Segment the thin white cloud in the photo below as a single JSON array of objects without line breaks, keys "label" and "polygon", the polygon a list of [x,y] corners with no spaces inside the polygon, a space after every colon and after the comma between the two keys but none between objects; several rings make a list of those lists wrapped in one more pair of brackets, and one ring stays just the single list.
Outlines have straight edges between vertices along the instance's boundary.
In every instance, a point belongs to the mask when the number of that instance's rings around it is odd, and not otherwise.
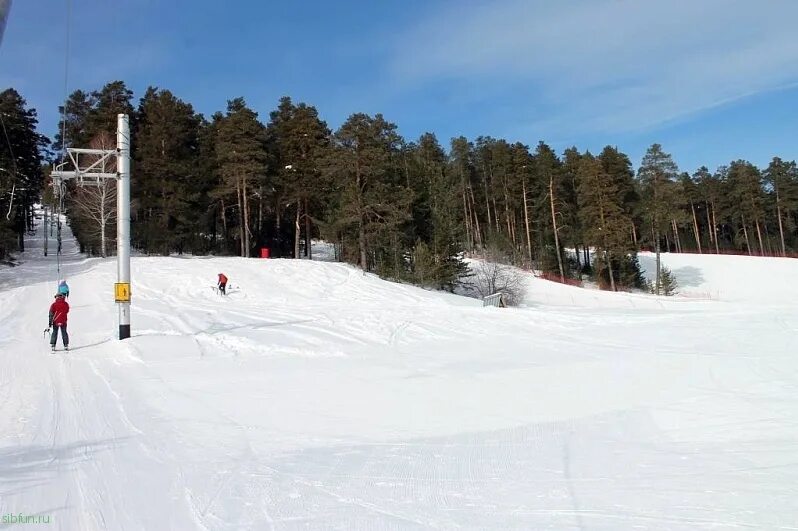
[{"label": "thin white cloud", "polygon": [[500,93],[502,85],[517,98],[518,91],[528,90],[539,96],[527,103],[547,110],[521,109],[519,120],[527,120],[525,127],[541,126],[561,133],[569,130],[620,131],[647,128],[754,94],[798,83],[798,40],[794,32],[794,21],[798,19],[798,3],[794,0],[768,0],[760,3],[743,0],[578,0],[555,2],[547,0],[504,0],[475,5],[459,2],[457,11],[438,11],[400,36],[391,69],[392,76],[409,87],[451,81],[467,81]]}]

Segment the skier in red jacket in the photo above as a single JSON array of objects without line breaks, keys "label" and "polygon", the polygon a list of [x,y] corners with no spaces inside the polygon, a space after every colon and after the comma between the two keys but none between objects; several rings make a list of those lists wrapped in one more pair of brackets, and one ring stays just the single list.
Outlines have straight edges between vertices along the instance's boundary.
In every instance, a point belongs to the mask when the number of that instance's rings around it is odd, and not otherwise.
[{"label": "skier in red jacket", "polygon": [[223,273],[219,273],[218,276],[218,287],[222,295],[226,295],[226,285],[228,281],[228,279]]},{"label": "skier in red jacket", "polygon": [[59,293],[55,296],[55,300],[51,305],[49,312],[49,327],[53,329],[50,340],[51,347],[54,352],[57,340],[59,327],[60,329],[64,347],[68,352],[69,337],[67,331],[67,317],[69,310],[69,306],[63,294]]}]

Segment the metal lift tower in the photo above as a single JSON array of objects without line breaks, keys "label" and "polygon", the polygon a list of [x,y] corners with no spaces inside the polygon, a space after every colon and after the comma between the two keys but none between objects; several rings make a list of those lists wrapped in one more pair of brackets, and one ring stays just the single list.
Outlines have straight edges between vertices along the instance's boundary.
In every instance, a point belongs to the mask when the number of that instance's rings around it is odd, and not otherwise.
[{"label": "metal lift tower", "polygon": [[[115,301],[118,305],[119,313],[119,340],[130,338],[130,302],[131,298],[130,279],[130,142],[129,117],[125,114],[119,114],[117,129],[117,148],[113,150],[74,148],[66,149],[70,160],[60,164],[51,173],[56,194],[62,193],[63,181],[74,179],[79,186],[95,186],[100,184],[102,179],[116,179],[117,185],[117,264],[118,278],[115,287]],[[117,171],[113,173],[104,171],[105,163],[115,155],[117,162],[116,167]],[[94,160],[82,169],[80,163],[80,155],[88,155]],[[70,165],[72,169],[65,169]]]}]

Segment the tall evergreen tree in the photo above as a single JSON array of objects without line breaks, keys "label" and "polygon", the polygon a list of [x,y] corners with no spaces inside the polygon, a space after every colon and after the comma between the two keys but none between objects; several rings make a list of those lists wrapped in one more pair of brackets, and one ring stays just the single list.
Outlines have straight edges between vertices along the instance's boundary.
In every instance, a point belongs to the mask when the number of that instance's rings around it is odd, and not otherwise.
[{"label": "tall evergreen tree", "polygon": [[755,233],[758,244],[759,253],[764,255],[763,226],[765,212],[761,173],[754,165],[746,161],[739,160],[732,163],[729,167],[727,180],[728,190],[727,198],[731,200],[729,204],[729,215],[733,218],[739,217],[746,247],[749,254],[753,254],[752,240],[754,235],[749,232],[749,226]]},{"label": "tall evergreen tree", "polygon": [[700,227],[701,223],[699,221],[701,196],[698,183],[695,178],[685,172],[680,175],[679,181],[681,186],[682,200],[685,209],[689,209],[688,219],[688,223],[691,227],[697,250],[701,255],[703,251],[701,233]]},{"label": "tall evergreen tree", "polygon": [[668,224],[672,218],[672,214],[674,199],[672,184],[678,173],[678,169],[670,155],[664,152],[659,144],[653,144],[647,151],[643,159],[638,175],[642,191],[643,210],[653,233],[653,240],[656,256],[656,281],[655,288],[658,295],[661,284],[661,240],[663,231],[667,231]]},{"label": "tall evergreen tree", "polygon": [[271,113],[271,120],[267,128],[269,139],[278,176],[279,198],[277,209],[282,209],[282,204],[288,202],[294,209],[294,257],[299,259],[302,228],[304,223],[305,242],[304,253],[306,257],[312,258],[311,243],[314,224],[318,222],[321,217],[313,213],[324,207],[322,196],[328,186],[324,181],[323,169],[329,156],[331,133],[325,122],[321,120],[315,107],[302,103],[294,105],[289,97],[282,97],[277,110]]},{"label": "tall evergreen tree", "polygon": [[250,200],[259,180],[266,175],[268,155],[266,148],[265,127],[258,121],[256,113],[247,107],[243,97],[228,101],[226,116],[219,122],[216,140],[216,153],[220,174],[223,180],[222,187],[229,197],[234,193],[238,212],[240,256],[250,257],[252,251],[251,238],[252,237]]},{"label": "tall evergreen tree", "polygon": [[539,214],[540,224],[543,229],[540,236],[547,241],[541,247],[545,250],[551,250],[551,252],[545,251],[541,263],[541,268],[545,271],[553,270],[556,266],[562,281],[565,277],[565,272],[559,234],[562,225],[562,221],[558,224],[558,218],[561,218],[564,205],[562,200],[564,183],[562,176],[561,162],[554,151],[545,142],[539,142],[534,155],[535,170],[541,191],[539,205]]},{"label": "tall evergreen tree", "polygon": [[574,146],[565,150],[563,157],[562,170],[562,182],[564,198],[565,235],[567,240],[571,242],[575,251],[576,267],[578,276],[581,280],[583,265],[589,267],[589,249],[584,243],[584,230],[579,213],[579,171],[583,157]]},{"label": "tall evergreen tree", "polygon": [[411,149],[412,163],[407,170],[406,180],[415,194],[412,208],[413,218],[411,240],[415,241],[413,269],[416,276],[429,286],[452,289],[457,280],[464,272],[466,267],[459,255],[464,246],[464,234],[458,194],[454,192],[461,183],[462,178],[449,168],[446,154],[433,134],[425,133]]},{"label": "tall evergreen tree", "polygon": [[578,192],[581,218],[586,242],[595,247],[597,257],[604,259],[596,264],[596,276],[601,283],[603,269],[607,272],[608,282],[612,290],[616,291],[616,280],[617,271],[613,271],[613,262],[626,256],[628,249],[628,226],[629,220],[624,214],[616,184],[605,171],[600,161],[588,153],[583,156],[579,170],[579,183]]},{"label": "tall evergreen tree", "polygon": [[338,209],[332,214],[336,217],[332,225],[343,243],[344,258],[356,261],[365,272],[376,268],[394,272],[403,268],[402,257],[407,242],[400,241],[401,226],[410,218],[409,211],[412,194],[403,181],[398,158],[401,141],[394,124],[388,122],[379,114],[373,117],[360,113],[351,116],[335,133],[335,152],[330,161],[330,168],[335,177],[335,186],[339,194]]},{"label": "tall evergreen tree", "polygon": [[42,164],[42,153],[49,140],[35,131],[38,121],[36,110],[27,107],[27,103],[15,89],[6,89],[0,93],[0,215],[0,260],[13,250],[24,251],[24,236],[27,230],[32,228],[32,205],[38,198],[43,183]]},{"label": "tall evergreen tree", "polygon": [[75,90],[67,99],[66,103],[58,108],[61,119],[52,146],[53,151],[60,156],[64,147],[87,147],[91,139],[90,136],[88,118],[96,104],[96,99],[89,94],[81,90]]},{"label": "tall evergreen tree", "polygon": [[704,204],[704,211],[706,218],[708,238],[710,243],[710,247],[714,247],[716,255],[720,250],[717,216],[717,207],[719,199],[720,189],[721,184],[719,178],[711,173],[704,165],[693,174],[693,178],[697,185],[700,197]]},{"label": "tall evergreen tree", "polygon": [[467,242],[467,250],[472,251],[483,244],[483,230],[479,215],[479,209],[475,199],[475,171],[473,157],[473,145],[463,136],[451,139],[450,164],[449,172],[458,179],[457,189],[462,201],[463,212],[462,216]]},{"label": "tall evergreen tree", "polygon": [[598,157],[604,170],[616,187],[618,195],[624,214],[630,221],[629,231],[631,240],[637,245],[638,235],[634,220],[638,215],[640,199],[635,183],[633,166],[628,156],[617,148],[607,145]]},{"label": "tall evergreen tree", "polygon": [[795,161],[787,162],[775,156],[765,171],[764,176],[765,181],[771,189],[773,193],[779,232],[781,252],[784,257],[787,253],[786,246],[785,228],[787,233],[794,231],[795,225],[793,217],[798,208],[798,168]]},{"label": "tall evergreen tree", "polygon": [[116,134],[118,114],[129,114],[131,130],[135,129],[136,117],[132,103],[133,92],[127,88],[123,81],[114,81],[106,84],[98,91],[92,92],[92,100],[96,102],[92,110],[86,117],[86,130],[90,141],[103,131],[115,138]]},{"label": "tall evergreen tree", "polygon": [[207,209],[207,205],[199,201],[207,191],[207,183],[199,176],[199,137],[202,120],[194,111],[192,106],[175,97],[170,91],[149,87],[141,100],[138,108],[137,141],[134,146],[136,209],[134,216],[135,236],[139,245],[145,249],[167,254],[173,250],[182,252],[200,230],[198,212]]}]

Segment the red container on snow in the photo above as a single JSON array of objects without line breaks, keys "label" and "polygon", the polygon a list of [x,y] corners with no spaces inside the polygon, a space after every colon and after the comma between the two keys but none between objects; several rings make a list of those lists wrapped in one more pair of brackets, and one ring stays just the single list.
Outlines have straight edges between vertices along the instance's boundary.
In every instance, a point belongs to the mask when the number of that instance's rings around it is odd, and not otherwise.
[{"label": "red container on snow", "polygon": [[261,248],[260,251],[260,257],[263,258],[270,258],[270,248]]}]

